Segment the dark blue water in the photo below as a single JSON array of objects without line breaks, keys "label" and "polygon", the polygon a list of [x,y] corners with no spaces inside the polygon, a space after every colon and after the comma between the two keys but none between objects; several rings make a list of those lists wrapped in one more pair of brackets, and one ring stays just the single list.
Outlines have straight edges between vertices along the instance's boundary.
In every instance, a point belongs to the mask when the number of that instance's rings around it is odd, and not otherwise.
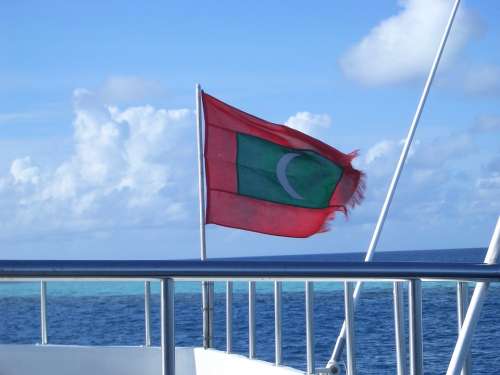
[{"label": "dark blue water", "polygon": [[[48,307],[48,322],[49,342],[55,344],[110,345],[142,345],[144,341],[144,302],[142,296],[136,294],[103,296],[51,295],[49,286]],[[359,372],[363,374],[395,374],[395,352],[391,285],[365,289],[356,316],[357,351]],[[423,283],[424,350],[425,374],[444,374],[450,358],[457,332],[456,302],[455,287],[454,283]],[[0,343],[39,343],[39,297],[35,295],[2,295],[0,299]],[[500,374],[500,358],[498,354],[500,346],[500,287],[491,287],[474,340],[472,349],[474,374]],[[317,367],[324,365],[328,359],[343,320],[343,291],[333,282],[331,288],[323,288],[315,294],[314,316],[315,344]],[[304,292],[295,289],[283,295],[283,325],[284,363],[300,369],[305,369],[305,337]],[[198,293],[176,293],[176,345],[189,346],[201,346],[201,301]],[[269,361],[274,361],[274,334],[273,297],[267,288],[257,294],[257,357]],[[377,260],[406,260],[480,262],[484,255],[484,249],[452,250],[381,253],[376,256]],[[248,320],[248,302],[246,293],[236,293],[234,297],[233,327],[235,353],[247,354]],[[225,295],[217,292],[215,310],[215,347],[221,349],[225,348]],[[159,345],[159,296],[153,293],[153,342]],[[318,255],[307,259],[338,259],[338,255]],[[341,255],[344,260],[360,260],[361,254]],[[286,257],[301,261],[305,257]]]}]

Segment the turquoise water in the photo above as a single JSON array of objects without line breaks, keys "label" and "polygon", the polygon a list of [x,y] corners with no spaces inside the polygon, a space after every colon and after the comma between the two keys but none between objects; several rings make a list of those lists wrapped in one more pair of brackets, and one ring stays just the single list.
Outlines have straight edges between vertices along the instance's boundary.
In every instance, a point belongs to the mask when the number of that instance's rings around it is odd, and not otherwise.
[{"label": "turquoise water", "polygon": [[[126,282],[114,281],[110,282],[94,281],[79,282],[71,281],[64,281],[60,282],[48,282],[47,286],[47,290],[50,295],[59,297],[68,296],[125,296],[130,295],[139,296],[144,294],[144,282]],[[8,296],[30,297],[40,294],[40,286],[39,282],[20,282],[18,283],[0,283],[0,298]],[[177,282],[175,287],[176,293],[201,293],[201,282]],[[337,282],[315,282],[315,291],[325,292],[343,289],[343,283]],[[283,282],[283,292],[300,292],[304,290],[304,282]],[[273,293],[273,282],[257,282],[257,293]],[[248,289],[248,282],[233,282],[233,289],[234,293],[247,293]],[[391,283],[386,283],[366,282],[365,287],[370,289],[391,288]],[[225,282],[215,282],[215,293],[225,293]],[[155,281],[151,282],[151,292],[159,294],[159,283]]]}]

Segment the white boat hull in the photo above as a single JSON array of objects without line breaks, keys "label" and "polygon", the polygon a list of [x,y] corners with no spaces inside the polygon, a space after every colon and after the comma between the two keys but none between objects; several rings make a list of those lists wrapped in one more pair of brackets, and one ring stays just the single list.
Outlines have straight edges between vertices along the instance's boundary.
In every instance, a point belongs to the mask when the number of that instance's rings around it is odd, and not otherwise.
[{"label": "white boat hull", "polygon": [[[161,375],[161,352],[159,347],[76,346],[60,345],[0,345],[0,374],[5,375],[104,375],[108,374],[131,375]],[[176,347],[176,375],[282,375],[303,375],[303,372],[287,367],[281,366],[277,367],[273,364],[259,360],[251,360],[241,355],[231,354],[212,349]]]}]

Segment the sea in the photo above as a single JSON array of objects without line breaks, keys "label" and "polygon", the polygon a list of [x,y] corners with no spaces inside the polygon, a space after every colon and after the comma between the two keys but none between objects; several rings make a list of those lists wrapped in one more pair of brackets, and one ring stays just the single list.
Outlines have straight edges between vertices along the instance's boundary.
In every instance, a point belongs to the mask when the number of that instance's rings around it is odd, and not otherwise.
[{"label": "sea", "polygon": [[[50,344],[85,345],[144,345],[144,282],[48,282],[47,293],[48,339]],[[392,284],[388,282],[370,282],[365,284],[355,316],[357,366],[360,374],[396,374],[392,294]],[[445,374],[457,336],[456,282],[423,282],[423,297],[424,370],[426,374]],[[40,342],[40,307],[39,284],[30,282],[1,282],[0,287],[0,344],[34,344]],[[329,359],[344,317],[343,286],[341,282],[315,282],[314,325],[316,367],[323,367]],[[500,287],[492,283],[472,345],[472,365],[474,374],[500,374]],[[285,282],[283,290],[283,356],[285,365],[304,370],[306,366],[304,282]],[[175,298],[176,330],[176,345],[181,346],[201,346],[202,320],[200,282],[177,282]],[[274,322],[273,287],[271,282],[257,282],[256,322],[257,338],[256,348],[257,358],[274,362]],[[481,263],[485,254],[485,248],[378,252],[373,260],[386,261],[470,262]],[[248,351],[248,282],[235,282],[233,313],[233,352],[246,355]],[[225,284],[217,281],[215,291],[215,332],[214,345],[216,349],[225,350]],[[291,260],[299,262],[313,260],[346,261],[363,260],[363,253],[348,253],[249,258],[255,260]],[[152,282],[152,338],[154,346],[159,344],[160,323],[159,316],[159,284]],[[474,285],[470,283],[471,292]]]}]

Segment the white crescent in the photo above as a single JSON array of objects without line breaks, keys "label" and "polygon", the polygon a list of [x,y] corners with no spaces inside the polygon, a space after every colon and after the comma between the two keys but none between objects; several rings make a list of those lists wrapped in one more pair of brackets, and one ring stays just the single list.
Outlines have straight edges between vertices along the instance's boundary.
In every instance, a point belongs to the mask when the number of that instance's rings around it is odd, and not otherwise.
[{"label": "white crescent", "polygon": [[287,177],[286,172],[288,165],[292,160],[301,155],[297,153],[287,153],[282,156],[279,160],[277,164],[276,170],[276,174],[279,182],[283,188],[292,198],[300,200],[305,199],[301,195],[297,193],[291,185]]}]

